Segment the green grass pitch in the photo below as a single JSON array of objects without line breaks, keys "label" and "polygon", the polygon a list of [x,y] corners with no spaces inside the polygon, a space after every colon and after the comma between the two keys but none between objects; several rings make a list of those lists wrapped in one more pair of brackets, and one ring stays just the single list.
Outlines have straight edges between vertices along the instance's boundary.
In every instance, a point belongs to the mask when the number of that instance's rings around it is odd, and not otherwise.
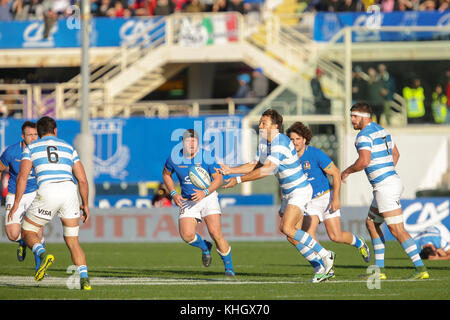
[{"label": "green grass pitch", "polygon": [[330,300],[372,300],[376,299],[399,300],[433,299],[446,300],[450,299],[450,261],[424,261],[432,277],[428,280],[405,280],[413,271],[412,263],[397,242],[388,242],[386,249],[386,272],[389,280],[381,281],[379,288],[369,288],[367,281],[358,277],[367,273],[368,264],[363,261],[358,251],[350,246],[328,242],[321,242],[325,247],[336,252],[337,256],[335,266],[336,278],[319,284],[308,283],[313,275],[311,267],[292,245],[286,242],[231,242],[233,262],[236,273],[235,279],[229,280],[223,276],[224,270],[223,264],[214,247],[212,251],[213,261],[209,268],[202,267],[200,249],[181,243],[87,243],[81,244],[86,254],[91,282],[94,290],[87,292],[68,288],[75,278],[68,269],[72,264],[68,250],[63,243],[47,244],[47,251],[55,255],[55,262],[48,271],[49,277],[38,283],[34,281],[34,258],[31,250],[27,250],[27,256],[25,262],[18,262],[16,255],[16,243],[0,243],[0,300],[45,299],[91,299],[126,300],[130,299],[171,300],[307,300],[313,299]]}]

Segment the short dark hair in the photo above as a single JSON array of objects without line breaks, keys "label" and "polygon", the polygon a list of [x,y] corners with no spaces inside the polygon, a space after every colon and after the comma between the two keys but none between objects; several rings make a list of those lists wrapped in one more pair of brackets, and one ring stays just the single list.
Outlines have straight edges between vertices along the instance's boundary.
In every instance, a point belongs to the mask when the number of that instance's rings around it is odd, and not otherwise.
[{"label": "short dark hair", "polygon": [[183,134],[183,141],[186,138],[194,138],[198,140],[199,140],[199,136],[197,132],[193,129],[187,129]]},{"label": "short dark hair", "polygon": [[22,134],[25,134],[25,129],[29,127],[32,128],[36,128],[36,123],[30,121],[26,121],[22,124],[21,131],[22,129]]},{"label": "short dark hair", "polygon": [[428,257],[434,253],[432,248],[428,246],[427,246],[423,248],[419,254],[420,258],[426,260],[424,259],[428,259]]},{"label": "short dark hair", "polygon": [[44,116],[37,121],[37,127],[38,135],[40,138],[45,135],[48,134],[54,134],[54,132],[57,127],[56,121],[52,118],[48,116]]},{"label": "short dark hair", "polygon": [[305,125],[301,122],[296,122],[293,124],[288,128],[286,133],[288,136],[293,132],[299,135],[304,138],[305,138],[306,141],[305,142],[306,145],[309,145],[310,142],[312,137],[312,131]]},{"label": "short dark hair", "polygon": [[263,112],[262,116],[267,116],[271,118],[272,123],[277,125],[278,129],[282,134],[283,130],[283,118],[281,114],[277,111],[274,109],[268,109]]},{"label": "short dark hair", "polygon": [[350,110],[353,111],[359,111],[363,112],[368,113],[371,115],[373,114],[372,109],[368,103],[366,102],[357,102],[352,106]]}]

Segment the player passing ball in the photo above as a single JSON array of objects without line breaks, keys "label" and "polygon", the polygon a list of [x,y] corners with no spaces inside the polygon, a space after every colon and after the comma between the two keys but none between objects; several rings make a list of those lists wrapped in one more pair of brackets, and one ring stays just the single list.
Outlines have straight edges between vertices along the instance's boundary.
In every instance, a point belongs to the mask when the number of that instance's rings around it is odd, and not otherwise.
[{"label": "player passing ball", "polygon": [[324,248],[306,232],[301,229],[298,224],[301,220],[307,204],[311,199],[313,194],[313,189],[302,169],[296,150],[289,137],[282,133],[283,118],[276,110],[268,109],[262,114],[259,124],[260,141],[257,155],[254,161],[237,167],[221,166],[220,172],[227,174],[242,174],[242,176],[233,177],[227,180],[223,188],[230,188],[244,182],[257,180],[275,174],[279,182],[282,194],[282,204],[279,212],[281,217],[280,226],[280,231],[293,241],[300,243],[317,254],[317,263],[312,282],[320,282],[328,279],[332,276],[330,272],[334,263],[335,253]]}]

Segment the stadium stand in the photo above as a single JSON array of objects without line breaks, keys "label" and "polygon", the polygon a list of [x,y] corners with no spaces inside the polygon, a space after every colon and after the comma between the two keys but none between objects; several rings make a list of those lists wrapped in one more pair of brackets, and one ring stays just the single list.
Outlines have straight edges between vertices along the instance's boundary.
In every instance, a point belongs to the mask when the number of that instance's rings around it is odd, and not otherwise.
[{"label": "stadium stand", "polygon": [[[192,3],[185,1],[91,1],[91,14],[102,23],[114,23],[102,28],[113,27],[123,35],[133,37],[117,38],[115,45],[93,45],[91,49],[91,117],[169,116],[176,115],[239,114],[236,105],[254,105],[246,118],[253,127],[262,109],[269,105],[278,108],[285,114],[288,123],[300,115],[309,121],[315,134],[312,144],[324,149],[336,162],[343,157],[338,147],[341,143],[341,124],[346,122],[345,107],[353,101],[346,88],[350,82],[350,92],[356,88],[349,77],[358,75],[360,90],[377,90],[382,108],[380,122],[400,128],[406,125],[408,100],[403,91],[412,76],[419,76],[425,92],[425,115],[421,120],[422,124],[448,124],[448,115],[444,121],[434,111],[434,105],[441,104],[440,110],[446,110],[449,102],[449,65],[444,56],[448,49],[448,32],[433,32],[420,25],[408,32],[401,34],[393,27],[370,33],[359,31],[357,26],[352,26],[353,42],[351,46],[352,68],[346,69],[344,37],[345,29],[329,29],[331,36],[324,31],[337,25],[336,19],[341,14],[349,15],[354,22],[373,4],[379,4],[382,11],[394,15],[401,15],[403,10],[427,11],[438,19],[444,15],[448,1],[423,2],[417,7],[412,7],[405,1],[353,1],[352,6],[343,7],[341,1],[207,1]],[[18,43],[0,53],[2,76],[0,87],[1,112],[4,117],[34,117],[49,114],[62,118],[77,118],[80,102],[79,51],[70,48],[70,43],[58,49],[58,34],[65,28],[51,29],[51,23],[44,23],[44,34],[34,42]],[[270,79],[269,94],[264,100],[250,98],[226,100],[237,90],[237,76],[244,73],[251,74],[254,68],[262,68],[266,77]],[[2,1],[11,5],[12,20],[27,20],[40,26],[50,7],[50,1],[12,1]],[[310,82],[318,66],[324,73],[320,80],[324,93],[331,101],[331,116],[326,118],[316,114]],[[59,19],[55,22],[60,26],[70,14],[76,14],[77,3],[73,1],[61,1],[56,9]],[[195,39],[200,30],[206,30],[208,37]],[[226,30],[224,38],[214,38],[218,30]],[[384,41],[387,36],[397,36],[400,41]],[[200,74],[207,86],[198,85]],[[199,50],[199,42],[206,40],[206,45]],[[438,84],[442,87],[440,93],[435,91]],[[141,21],[153,21],[147,26]],[[447,106],[442,107],[444,96]],[[47,41],[45,29],[50,33]],[[129,30],[121,26],[132,26]],[[428,34],[423,40],[421,34]]]}]

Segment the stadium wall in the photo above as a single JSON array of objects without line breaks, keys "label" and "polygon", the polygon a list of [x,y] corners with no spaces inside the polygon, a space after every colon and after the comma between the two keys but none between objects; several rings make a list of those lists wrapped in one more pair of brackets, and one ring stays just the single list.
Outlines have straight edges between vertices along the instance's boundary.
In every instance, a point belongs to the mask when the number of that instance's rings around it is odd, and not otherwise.
[{"label": "stadium wall", "polygon": [[[181,242],[178,232],[178,207],[169,208],[160,208],[138,209],[131,208],[115,209],[91,209],[91,220],[80,228],[80,242]],[[224,236],[231,241],[284,241],[285,237],[279,232],[279,218],[278,214],[279,206],[228,206],[223,209],[222,224]],[[450,229],[449,207],[450,201],[446,198],[425,198],[411,201],[402,200],[404,215],[405,226],[412,235],[431,225],[442,224]],[[367,239],[369,236],[365,227],[365,220],[367,213],[368,207],[343,207],[341,211],[342,229],[361,236]],[[62,242],[62,227],[58,218],[54,217],[51,223],[46,227],[44,235],[47,243]],[[317,235],[319,240],[328,240],[323,224],[320,224]],[[205,225],[201,223],[198,229],[200,236],[209,238]],[[8,242],[4,229],[5,218],[1,219],[2,228],[0,242]],[[393,240],[392,236],[385,230],[387,240]]]}]

